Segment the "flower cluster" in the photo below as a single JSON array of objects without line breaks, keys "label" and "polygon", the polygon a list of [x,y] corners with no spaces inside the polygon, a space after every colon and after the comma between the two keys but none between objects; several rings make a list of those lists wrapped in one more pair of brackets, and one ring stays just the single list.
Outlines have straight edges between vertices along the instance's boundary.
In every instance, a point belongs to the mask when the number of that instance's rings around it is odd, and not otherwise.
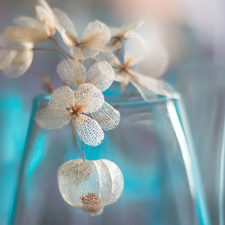
[{"label": "flower cluster", "polygon": [[[54,90],[50,85],[51,79],[45,76],[42,76],[46,81],[44,85],[45,89],[52,93],[47,107],[37,112],[35,120],[39,126],[48,129],[57,129],[62,127],[70,122],[75,122],[75,128],[80,139],[86,144],[90,146],[98,146],[104,140],[104,134],[103,130],[107,131],[116,128],[120,121],[120,113],[104,100],[103,92],[111,86],[114,81],[121,82],[122,91],[126,93],[126,88],[129,82],[138,90],[145,101],[150,101],[158,95],[164,95],[173,98],[177,96],[170,86],[162,81],[141,73],[134,67],[147,56],[151,50],[148,43],[138,34],[134,30],[142,25],[143,21],[138,21],[120,29],[108,28],[104,23],[97,21],[89,23],[85,30],[81,41],[79,41],[77,32],[73,23],[65,13],[58,9],[50,7],[45,0],[38,0],[38,4],[35,8],[36,12],[36,18],[24,17],[20,17],[15,19],[16,26],[7,27],[4,32],[0,37],[0,68],[7,77],[14,78],[18,77],[27,72],[32,63],[35,50],[53,51],[62,54],[66,59],[60,62],[57,68],[57,73],[66,86]],[[123,188],[123,179],[121,171],[112,162],[105,160],[85,162],[85,157],[83,156],[84,163],[73,162],[60,168],[58,175],[59,185],[62,195],[67,202],[75,207],[79,207],[90,213],[102,213],[103,207],[116,201],[122,192]],[[71,175],[75,180],[79,180],[79,175],[85,177],[86,169],[81,173],[77,171],[82,167],[91,171],[89,175],[98,174],[98,191],[82,189],[82,195],[75,191],[72,199],[70,195],[71,187],[68,183],[75,181],[70,179]],[[34,45],[48,39],[57,45],[57,49],[49,49],[37,47]],[[94,63],[87,71],[82,62],[89,58],[94,59]],[[63,47],[54,37],[56,30],[60,34],[65,46]],[[122,47],[124,53],[124,57],[121,61],[118,56]],[[87,180],[80,180],[82,185],[86,185]],[[91,178],[88,184],[95,182]],[[75,184],[74,188],[79,189]],[[74,174],[78,174],[77,178]],[[37,75],[37,72],[32,72]]]}]

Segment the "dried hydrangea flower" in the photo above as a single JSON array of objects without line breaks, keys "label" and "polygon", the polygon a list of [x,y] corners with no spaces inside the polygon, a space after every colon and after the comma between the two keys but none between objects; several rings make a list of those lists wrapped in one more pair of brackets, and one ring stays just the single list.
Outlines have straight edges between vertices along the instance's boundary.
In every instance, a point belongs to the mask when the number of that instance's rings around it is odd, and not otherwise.
[{"label": "dried hydrangea flower", "polygon": [[160,80],[155,79],[148,76],[143,75],[133,70],[132,67],[137,65],[144,58],[145,58],[149,51],[149,46],[147,42],[143,40],[140,36],[132,31],[130,31],[125,35],[129,38],[125,40],[124,51],[124,60],[123,65],[119,60],[113,53],[105,53],[101,52],[99,55],[95,56],[95,61],[100,61],[104,60],[110,63],[114,67],[115,71],[115,80],[122,83],[122,89],[124,92],[129,82],[130,82],[135,86],[142,96],[146,101],[150,101],[152,99],[157,97],[157,94],[166,96],[171,97],[177,97],[177,95],[169,85]]},{"label": "dried hydrangea flower", "polygon": [[58,171],[58,183],[60,192],[64,200],[69,204],[74,207],[82,209],[86,212],[93,216],[101,214],[103,212],[103,208],[108,205],[116,202],[122,194],[124,183],[122,172],[116,164],[108,160],[104,159],[92,161],[83,161],[80,159],[68,161],[61,165]]},{"label": "dried hydrangea flower", "polygon": [[54,13],[45,0],[39,0],[39,5],[35,6],[36,11],[36,15],[37,19],[22,16],[15,19],[14,22],[20,26],[18,27],[10,27],[12,33],[13,31],[13,36],[15,36],[15,32],[16,33],[20,32],[22,36],[16,35],[16,40],[24,42],[28,42],[35,43],[41,42],[54,35],[56,30],[55,25],[55,20]]},{"label": "dried hydrangea flower", "polygon": [[81,140],[86,144],[92,146],[96,146],[100,144],[104,138],[104,134],[102,129],[98,122],[85,114],[93,113],[97,111],[101,108],[104,103],[104,97],[99,89],[94,86],[90,84],[82,84],[77,88],[76,92],[72,91],[69,87],[65,86],[56,90],[51,94],[51,98],[48,104],[48,107],[43,109],[38,112],[35,119],[38,125],[44,128],[49,129],[56,129],[60,128],[69,123],[71,119],[75,119],[77,132]]},{"label": "dried hydrangea flower", "polygon": [[111,37],[111,33],[108,27],[104,24],[98,21],[92,22],[88,25],[84,32],[83,38],[80,42],[78,41],[76,29],[71,21],[65,13],[58,9],[53,9],[55,14],[56,22],[56,27],[59,32],[61,35],[64,42],[69,48],[74,50],[73,52],[73,56],[77,59],[82,59],[91,58],[98,54],[100,50],[101,51],[104,51],[104,47],[109,41]]},{"label": "dried hydrangea flower", "polygon": [[121,28],[122,29],[113,28],[109,29],[111,30],[111,39],[109,43],[107,43],[106,48],[105,48],[107,52],[112,52],[120,48],[121,48],[123,38],[124,39],[130,38],[130,35],[128,38],[127,34],[128,32],[133,30],[141,26],[144,22],[143,20],[140,20],[133,23],[127,25]]},{"label": "dried hydrangea flower", "polygon": [[[89,68],[88,73],[85,67],[80,63],[71,59],[67,60],[63,60],[57,67],[57,71],[60,77],[65,84],[76,90],[81,84],[89,83],[93,85],[99,89],[103,92],[110,87],[115,77],[114,71],[110,65],[110,64],[104,61],[96,63]],[[99,110],[95,112],[91,113],[92,117],[97,121],[104,130],[111,130],[115,128],[119,124],[120,120],[120,113],[109,104],[105,102]]]},{"label": "dried hydrangea flower", "polygon": [[[11,41],[12,45],[6,46],[11,42],[9,41],[8,40],[6,45],[2,45],[7,48],[8,46],[9,50],[0,50],[0,70],[3,70],[3,72],[7,77],[11,78],[15,78],[20,76],[24,74],[29,68],[33,60],[33,51],[30,49],[34,46],[33,45],[22,43],[15,43]],[[15,48],[12,51],[9,47],[11,46]]]}]

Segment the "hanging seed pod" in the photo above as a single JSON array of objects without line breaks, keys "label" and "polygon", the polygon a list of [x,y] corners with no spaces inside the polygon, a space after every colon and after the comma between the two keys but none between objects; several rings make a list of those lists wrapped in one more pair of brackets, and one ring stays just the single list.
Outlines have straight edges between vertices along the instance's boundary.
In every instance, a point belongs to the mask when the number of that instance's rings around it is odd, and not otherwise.
[{"label": "hanging seed pod", "polygon": [[65,201],[73,207],[80,208],[87,212],[92,216],[101,214],[104,207],[117,201],[122,193],[124,185],[123,176],[121,171],[116,164],[108,160],[104,159],[92,161],[84,161],[80,159],[68,161],[61,165],[58,171],[58,183],[61,194]]}]

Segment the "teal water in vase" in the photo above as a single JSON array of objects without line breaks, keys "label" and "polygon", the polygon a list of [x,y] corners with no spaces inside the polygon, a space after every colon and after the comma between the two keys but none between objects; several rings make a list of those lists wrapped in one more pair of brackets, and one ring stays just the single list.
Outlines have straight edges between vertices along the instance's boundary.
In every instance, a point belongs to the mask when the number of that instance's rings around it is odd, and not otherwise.
[{"label": "teal water in vase", "polygon": [[116,87],[105,93],[105,100],[121,112],[121,121],[118,127],[111,131],[105,132],[105,138],[101,145],[94,147],[85,146],[86,160],[106,159],[111,160],[119,166],[124,176],[124,190],[119,200],[115,203],[106,207],[100,216],[92,217],[81,210],[69,206],[60,195],[57,182],[57,171],[61,164],[68,160],[81,158],[81,141],[77,137],[77,147],[74,142],[69,124],[58,130],[46,130],[38,126],[34,121],[35,115],[39,109],[46,107],[50,96],[42,95],[34,99],[29,128],[19,177],[17,190],[10,225],[21,225],[30,224],[34,225],[89,224],[98,225],[102,224],[157,225],[188,225],[193,224],[210,225],[201,182],[197,161],[189,132],[185,111],[180,99],[171,99],[161,96],[149,103],[142,100],[138,93],[131,93],[128,101],[125,97],[122,101],[120,88]]}]

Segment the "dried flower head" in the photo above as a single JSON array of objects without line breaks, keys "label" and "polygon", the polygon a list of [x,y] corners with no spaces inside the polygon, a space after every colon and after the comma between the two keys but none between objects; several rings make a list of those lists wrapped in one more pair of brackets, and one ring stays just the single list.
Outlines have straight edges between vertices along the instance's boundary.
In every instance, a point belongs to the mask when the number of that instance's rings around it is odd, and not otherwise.
[{"label": "dried flower head", "polygon": [[129,36],[128,38],[127,34],[128,32],[133,30],[141,26],[144,22],[143,20],[140,20],[133,23],[127,25],[121,28],[122,29],[113,28],[109,29],[111,30],[111,38],[110,42],[106,44],[105,51],[108,52],[112,52],[120,48],[121,48],[122,42],[122,40],[129,38],[132,38]]},{"label": "dried flower head", "polygon": [[100,90],[94,86],[90,84],[83,84],[77,88],[76,92],[72,91],[69,87],[65,86],[56,90],[51,94],[51,98],[49,102],[48,107],[41,110],[37,113],[36,117],[36,121],[38,125],[44,128],[49,129],[57,129],[62,127],[74,118],[76,123],[76,129],[79,136],[84,143],[91,146],[96,146],[100,144],[104,138],[104,134],[101,127],[96,120],[93,119],[85,114],[93,113],[99,110],[103,106],[104,102],[104,98]]},{"label": "dried flower head", "polygon": [[78,39],[76,29],[71,21],[65,13],[58,9],[54,9],[55,16],[56,20],[56,27],[59,32],[61,35],[64,42],[69,48],[74,50],[73,55],[76,59],[84,59],[93,57],[99,53],[99,51],[104,51],[104,47],[109,41],[111,37],[111,34],[109,28],[104,24],[98,21],[92,22],[88,25],[84,32],[83,38],[79,43]]},{"label": "dried flower head", "polygon": [[[29,44],[25,45],[27,44],[18,43],[18,47],[17,48],[17,43],[11,42],[12,43],[13,43],[14,49],[12,50],[0,50],[0,70],[3,70],[3,72],[6,76],[10,78],[14,78],[18,77],[22,75],[27,71],[31,64],[33,60],[33,52],[30,47],[33,46]],[[10,41],[6,41],[6,45],[2,44],[7,47],[7,43],[8,45]],[[14,50],[16,49],[21,49],[19,50]]]},{"label": "dried flower head", "polygon": [[[59,75],[65,84],[76,90],[81,84],[89,83],[93,85],[99,89],[103,92],[110,87],[113,81],[115,76],[113,68],[105,61],[103,61],[93,64],[87,72],[85,67],[80,63],[72,59],[68,59],[61,62],[57,67],[57,71]],[[101,108],[97,111],[91,113],[92,117],[97,121],[104,130],[111,130],[115,128],[119,124],[120,120],[120,113],[109,104],[105,102],[104,103]]]},{"label": "dried flower head", "polygon": [[79,159],[77,160],[72,160],[68,161],[61,165],[58,171],[58,183],[60,192],[64,200],[69,204],[74,207],[82,209],[87,212],[91,215],[98,215],[102,213],[104,207],[117,201],[122,193],[124,185],[123,177],[122,173],[119,168],[116,164],[108,160],[104,159],[92,161],[82,161]]},{"label": "dried flower head", "polygon": [[143,40],[140,36],[132,31],[126,32],[127,39],[125,40],[124,51],[124,61],[122,64],[119,60],[113,53],[105,53],[101,52],[99,55],[95,56],[95,61],[100,61],[104,60],[110,63],[114,67],[115,71],[115,80],[122,83],[122,89],[124,92],[129,82],[131,82],[137,89],[145,100],[148,101],[152,99],[157,97],[157,94],[164,95],[170,97],[176,97],[175,93],[169,85],[160,80],[155,79],[141,74],[135,71],[131,68],[135,66],[144,58],[145,58],[149,51],[149,46],[147,42]]}]

